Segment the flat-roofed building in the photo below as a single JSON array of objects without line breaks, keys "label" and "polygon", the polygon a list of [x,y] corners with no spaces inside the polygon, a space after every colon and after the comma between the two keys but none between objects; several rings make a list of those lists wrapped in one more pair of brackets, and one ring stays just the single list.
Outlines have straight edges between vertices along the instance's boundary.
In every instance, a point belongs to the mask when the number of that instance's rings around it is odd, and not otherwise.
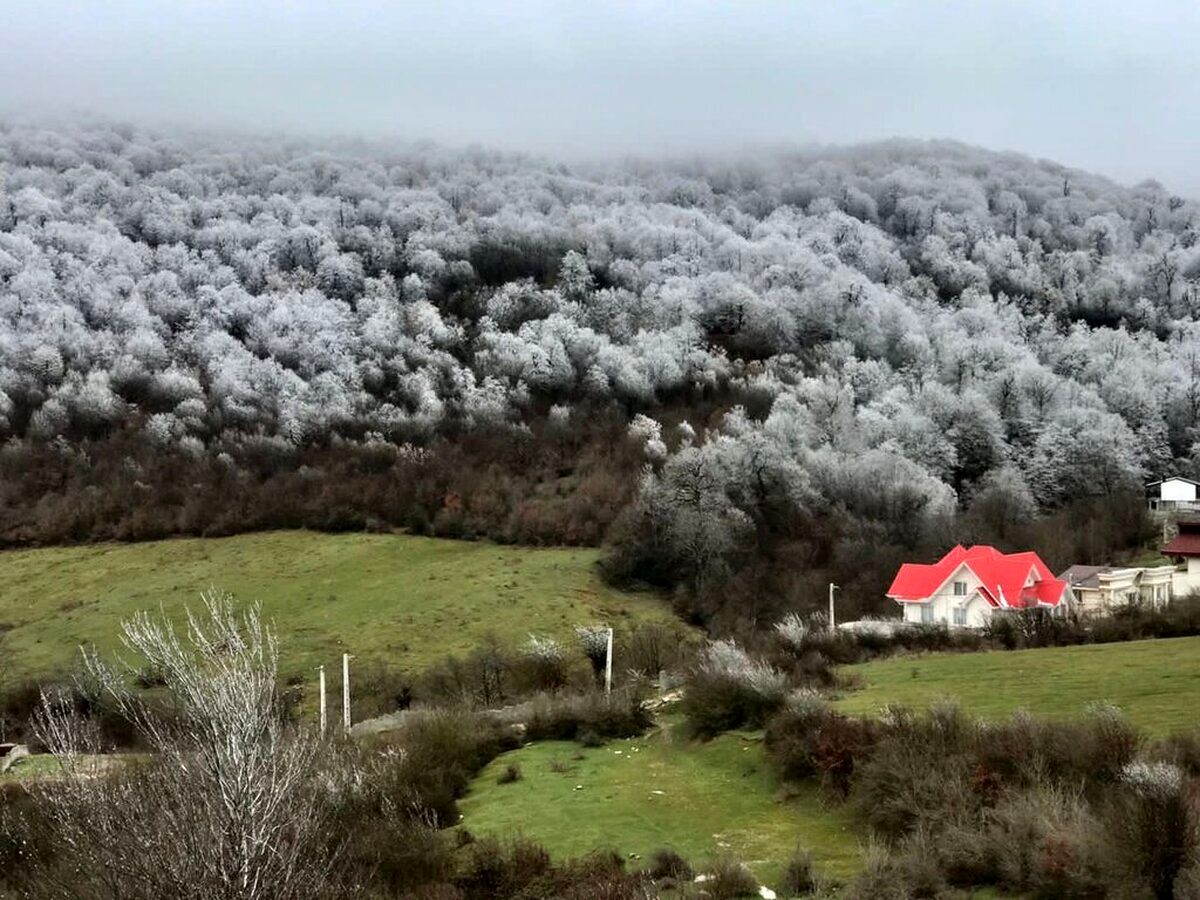
[{"label": "flat-roofed building", "polygon": [[1118,607],[1134,603],[1157,609],[1170,603],[1174,595],[1174,583],[1177,567],[1173,565],[1146,567],[1126,567],[1075,565],[1059,574],[1058,578],[1066,582],[1073,597],[1072,609],[1082,614],[1106,614]]}]

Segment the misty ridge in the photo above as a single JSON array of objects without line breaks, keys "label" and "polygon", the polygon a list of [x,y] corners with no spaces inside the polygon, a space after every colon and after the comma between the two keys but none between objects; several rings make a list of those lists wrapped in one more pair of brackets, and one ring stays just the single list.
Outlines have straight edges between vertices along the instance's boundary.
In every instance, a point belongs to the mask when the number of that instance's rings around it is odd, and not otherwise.
[{"label": "misty ridge", "polygon": [[[528,541],[625,544],[627,572],[702,592],[771,547],[818,540],[827,550],[805,556],[814,574],[845,546],[937,546],[969,526],[1000,542],[1032,518],[1128,489],[1168,471],[1200,476],[1200,255],[1197,205],[1147,181],[1132,188],[1052,163],[945,142],[897,141],[723,159],[566,164],[487,150],[186,135],[108,123],[52,127],[0,125],[0,471],[0,534],[9,542],[221,532],[271,524],[359,527],[372,516],[439,533]],[[377,500],[347,499],[344,519],[328,512],[344,501],[319,474],[332,457],[366,459],[357,475],[403,471],[407,486]],[[244,508],[223,520],[187,495],[202,482],[229,502],[269,483],[295,504],[270,516]]]}]

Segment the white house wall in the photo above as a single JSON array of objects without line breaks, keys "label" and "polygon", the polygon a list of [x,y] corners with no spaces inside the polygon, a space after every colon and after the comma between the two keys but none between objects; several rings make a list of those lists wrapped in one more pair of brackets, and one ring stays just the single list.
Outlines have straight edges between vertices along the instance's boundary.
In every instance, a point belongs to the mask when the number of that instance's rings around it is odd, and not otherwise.
[{"label": "white house wall", "polygon": [[1197,498],[1197,486],[1188,482],[1178,479],[1167,479],[1160,485],[1160,497],[1162,501],[1183,502],[1195,502]]},{"label": "white house wall", "polygon": [[981,582],[969,568],[963,564],[929,600],[923,603],[907,602],[902,604],[905,622],[920,623],[928,621],[922,617],[922,608],[931,609],[932,624],[954,625],[953,611],[965,598],[954,595],[954,582],[959,581],[966,582],[968,597],[966,627],[981,627],[986,624],[991,613],[991,607],[978,592]]},{"label": "white house wall", "polygon": [[1099,584],[1095,587],[1074,586],[1073,591],[1076,597],[1076,611],[1088,614],[1105,614],[1133,600],[1155,608],[1166,606],[1177,594],[1178,574],[1172,566],[1124,569],[1102,574],[1098,577]]},{"label": "white house wall", "polygon": [[1174,573],[1172,588],[1175,597],[1185,597],[1195,592],[1200,592],[1200,558],[1190,557],[1186,561],[1186,567]]},{"label": "white house wall", "polygon": [[1083,614],[1100,614],[1107,611],[1107,605],[1100,589],[1075,585],[1072,589],[1075,599],[1074,607],[1077,612]]}]

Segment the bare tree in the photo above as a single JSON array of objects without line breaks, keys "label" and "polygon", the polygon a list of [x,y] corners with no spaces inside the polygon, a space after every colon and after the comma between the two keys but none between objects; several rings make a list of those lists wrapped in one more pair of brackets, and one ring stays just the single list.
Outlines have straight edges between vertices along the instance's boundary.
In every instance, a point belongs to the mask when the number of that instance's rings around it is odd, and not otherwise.
[{"label": "bare tree", "polygon": [[52,827],[60,859],[39,874],[34,894],[75,898],[288,898],[292,900],[322,896],[328,889],[331,861],[320,845],[321,808],[315,788],[316,744],[283,724],[276,692],[277,656],[275,639],[255,607],[239,613],[228,595],[205,594],[203,614],[188,613],[186,630],[182,635],[167,621],[142,614],[123,624],[123,642],[161,676],[173,712],[169,716],[127,687],[134,670],[130,665],[109,666],[92,653],[85,654],[85,668],[95,690],[134,725],[154,753],[148,762],[105,772],[86,762],[98,747],[93,734],[81,726],[73,708],[61,699],[45,695],[35,724],[38,736],[63,764],[63,776],[36,788]]}]

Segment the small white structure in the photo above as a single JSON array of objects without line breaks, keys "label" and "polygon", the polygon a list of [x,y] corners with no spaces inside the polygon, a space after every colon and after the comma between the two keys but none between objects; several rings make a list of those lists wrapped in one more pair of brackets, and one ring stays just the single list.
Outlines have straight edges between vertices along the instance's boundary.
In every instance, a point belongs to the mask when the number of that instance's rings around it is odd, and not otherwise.
[{"label": "small white structure", "polygon": [[1173,564],[1151,567],[1121,567],[1076,565],[1057,576],[1068,583],[1073,609],[1087,615],[1106,614],[1126,604],[1136,603],[1158,610],[1170,603],[1174,595],[1174,581],[1177,571]]},{"label": "small white structure", "polygon": [[1199,482],[1179,476],[1173,476],[1146,484],[1147,504],[1152,511],[1195,510],[1200,509],[1200,501],[1198,501]]}]

